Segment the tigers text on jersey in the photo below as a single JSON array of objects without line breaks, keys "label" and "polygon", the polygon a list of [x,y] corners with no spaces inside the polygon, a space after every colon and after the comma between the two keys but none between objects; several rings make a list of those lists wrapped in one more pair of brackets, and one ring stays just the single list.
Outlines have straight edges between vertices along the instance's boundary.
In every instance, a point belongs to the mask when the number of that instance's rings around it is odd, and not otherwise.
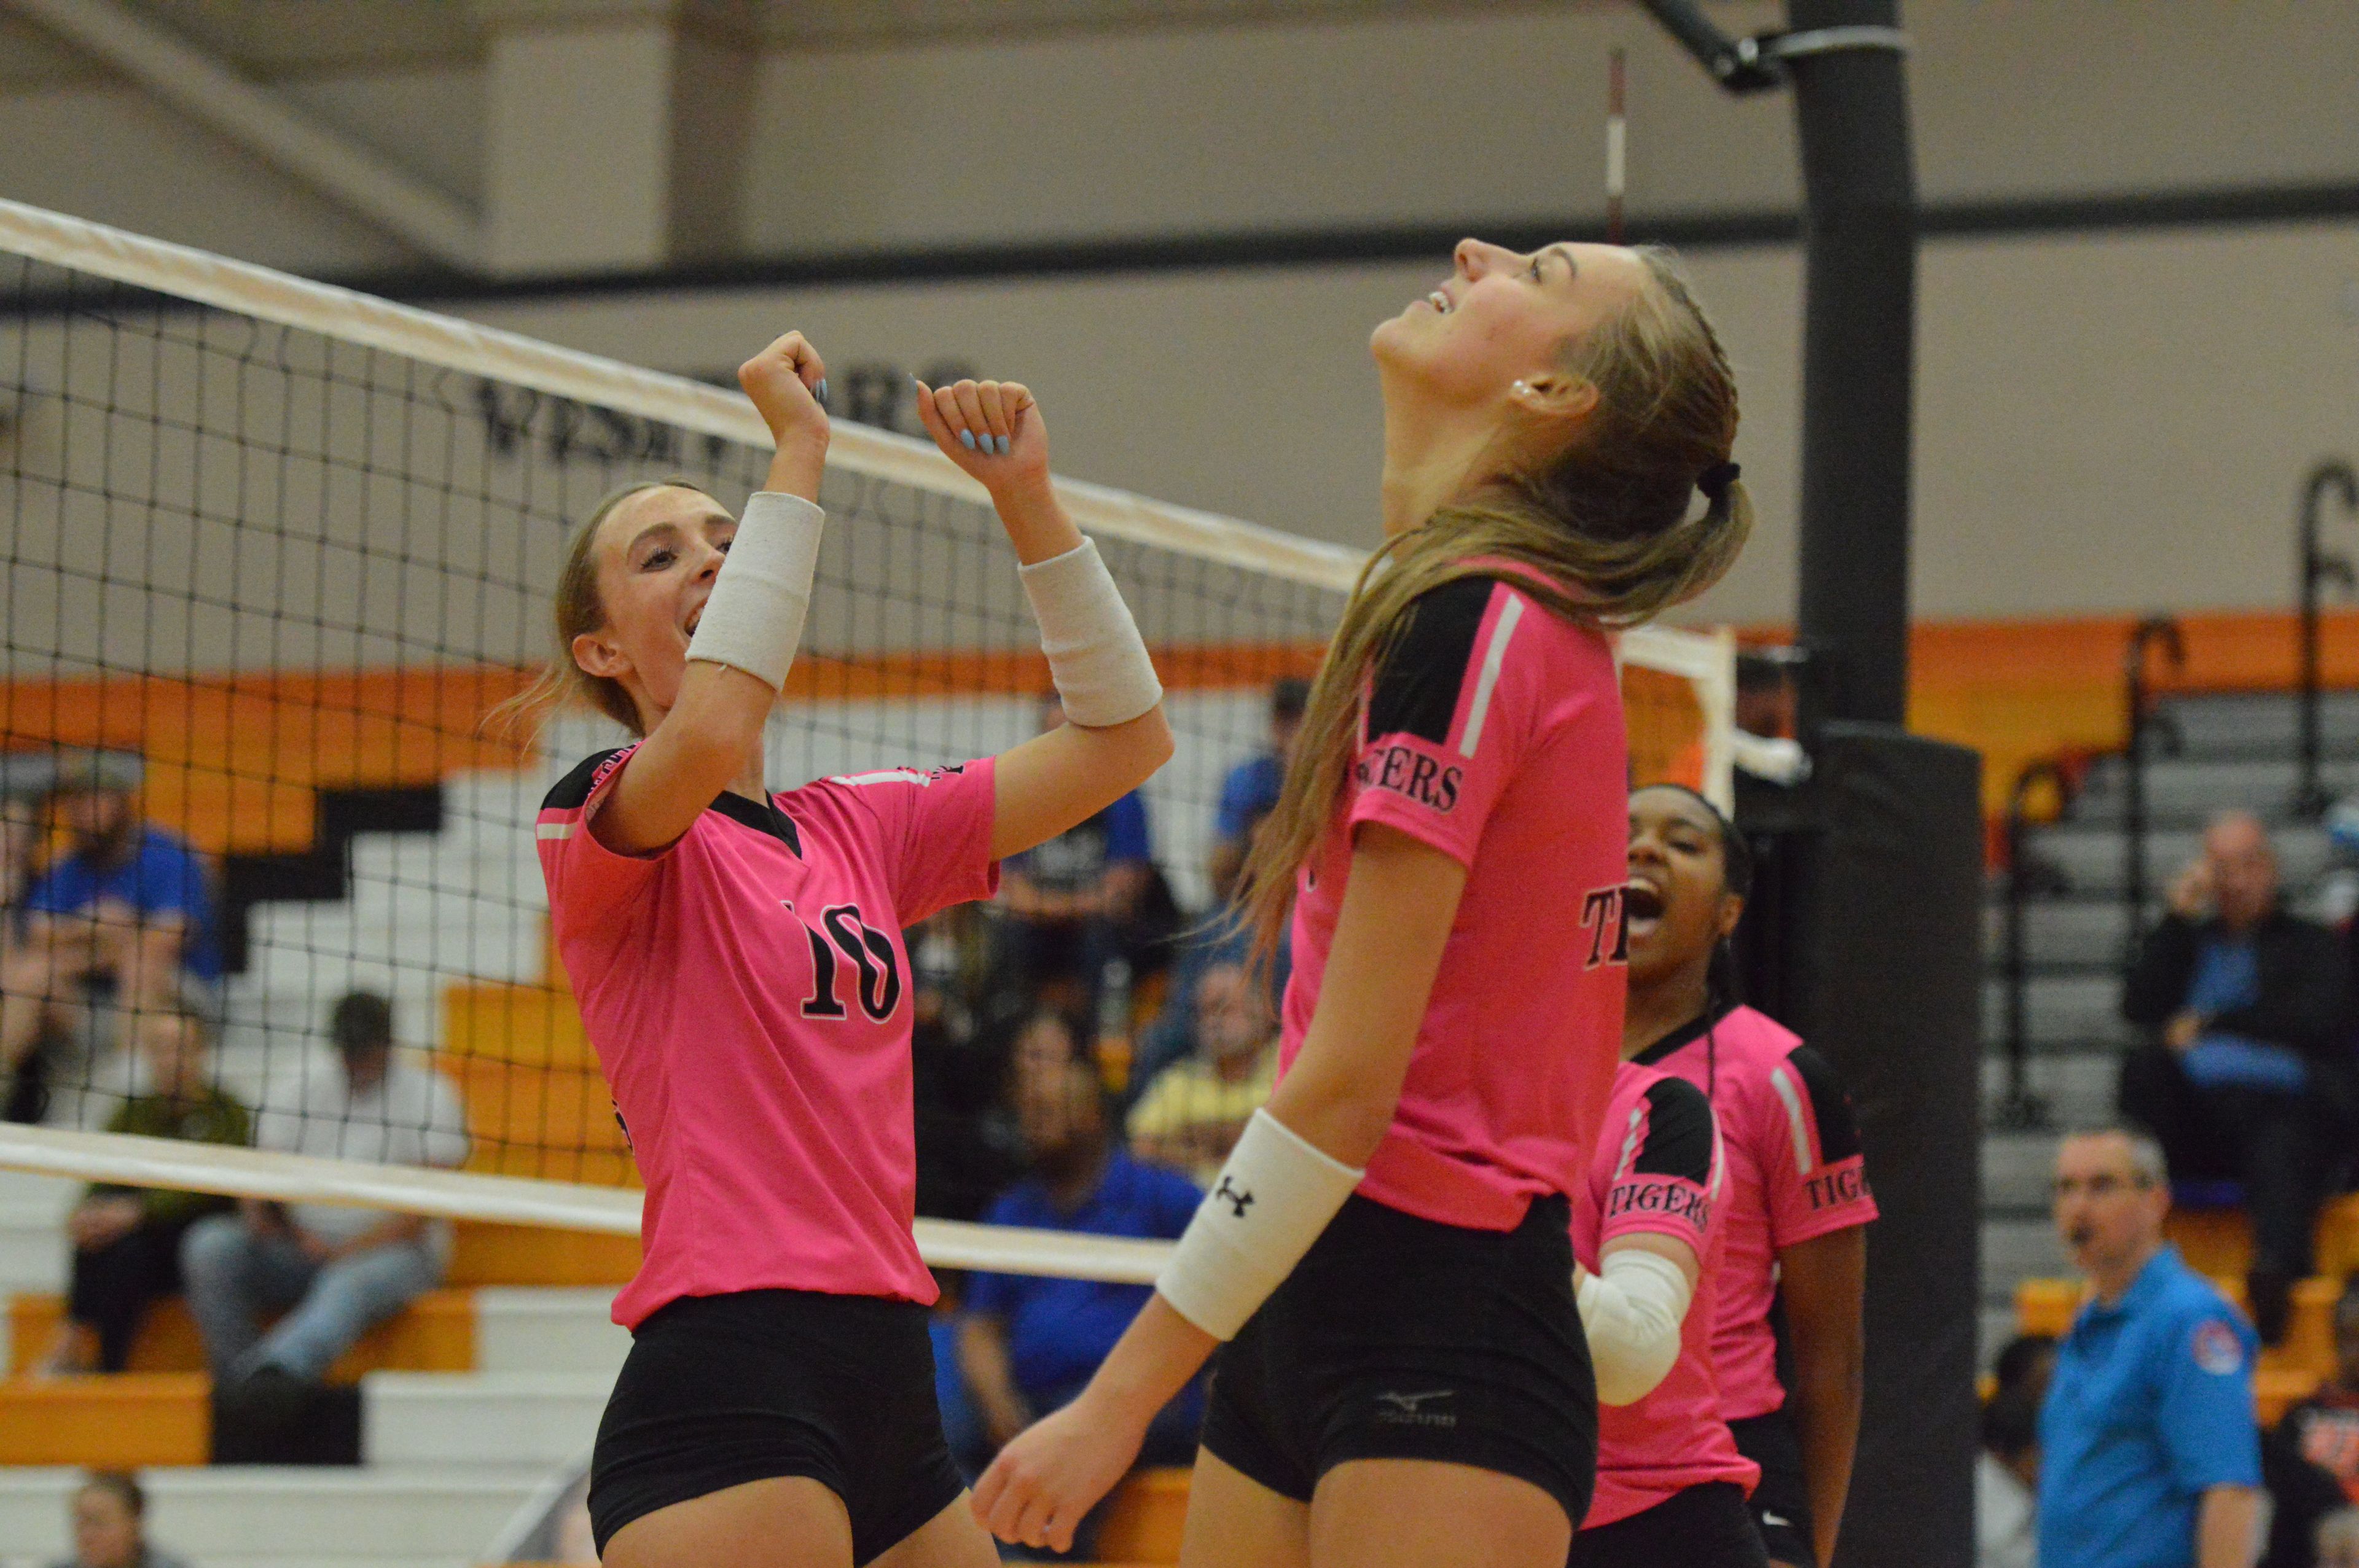
[{"label": "tigers text on jersey", "polygon": [[1729,1178],[1724,1217],[1725,1241],[1714,1352],[1726,1419],[1736,1422],[1781,1409],[1786,1396],[1776,1369],[1776,1341],[1770,1319],[1777,1287],[1778,1252],[1803,1241],[1875,1220],[1878,1211],[1867,1185],[1855,1118],[1832,1068],[1796,1035],[1757,1011],[1740,1006],[1720,1016],[1701,1018],[1641,1052],[1635,1061],[1684,1079],[1710,1094],[1726,1147]]},{"label": "tigers text on jersey", "polygon": [[995,892],[992,762],[933,771],[889,770],[819,781],[763,803],[724,793],[672,847],[644,858],[616,853],[597,842],[589,823],[631,757],[634,747],[588,759],[549,793],[537,828],[557,946],[646,1184],[642,1268],[615,1301],[614,1320],[629,1327],[676,1298],[776,1287],[932,1302],[939,1292],[911,1238],[915,1195],[909,968],[901,932],[940,908]]},{"label": "tigers text on jersey", "polygon": [[1726,1164],[1711,1107],[1699,1089],[1666,1073],[1625,1064],[1615,1074],[1613,1093],[1585,1185],[1572,1205],[1571,1240],[1581,1266],[1595,1273],[1603,1244],[1624,1235],[1648,1233],[1671,1237],[1691,1247],[1701,1267],[1697,1290],[1683,1321],[1679,1360],[1652,1392],[1630,1405],[1599,1407],[1598,1485],[1582,1529],[1597,1528],[1643,1511],[1690,1487],[1724,1480],[1753,1490],[1760,1467],[1741,1454],[1722,1414],[1712,1357],[1714,1289],[1720,1268]]},{"label": "tigers text on jersey", "polygon": [[1469,871],[1392,1125],[1369,1163],[1361,1193],[1419,1217],[1476,1229],[1512,1230],[1537,1195],[1573,1191],[1600,1121],[1619,1054],[1625,977],[1622,897],[1626,876],[1626,748],[1612,650],[1600,632],[1560,619],[1499,579],[1473,576],[1421,595],[1367,692],[1358,754],[1332,829],[1301,876],[1292,933],[1293,974],[1285,999],[1282,1062],[1290,1067],[1312,1017],[1343,895],[1356,826],[1382,822],[1451,856]]}]

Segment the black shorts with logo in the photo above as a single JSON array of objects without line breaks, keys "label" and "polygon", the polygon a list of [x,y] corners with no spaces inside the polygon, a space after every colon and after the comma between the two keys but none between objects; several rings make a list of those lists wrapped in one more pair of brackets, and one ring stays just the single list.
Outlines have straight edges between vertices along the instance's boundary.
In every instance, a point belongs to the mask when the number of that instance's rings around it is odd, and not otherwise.
[{"label": "black shorts with logo", "polygon": [[1261,1486],[1306,1502],[1324,1472],[1348,1461],[1381,1457],[1465,1464],[1529,1481],[1552,1496],[1576,1527],[1589,1505],[1596,1474],[1597,1408],[1593,1377],[1571,1287],[1567,1199],[1553,1195],[1535,1202],[1514,1231],[1484,1231],[1430,1222],[1355,1194],[1275,1294],[1217,1356],[1202,1443],[1206,1450]]},{"label": "black shorts with logo", "polygon": [[1718,1481],[1689,1487],[1638,1513],[1576,1534],[1568,1559],[1568,1568],[1767,1568],[1768,1561],[1742,1489],[1733,1482]]},{"label": "black shorts with logo", "polygon": [[1728,1423],[1740,1453],[1761,1466],[1761,1478],[1750,1498],[1750,1508],[1772,1561],[1797,1568],[1819,1568],[1815,1552],[1813,1522],[1799,1437],[1787,1410],[1781,1409]]},{"label": "black shorts with logo", "polygon": [[757,1479],[816,1478],[842,1498],[850,1518],[854,1563],[868,1563],[954,1503],[964,1488],[946,1444],[937,1402],[928,1309],[910,1302],[788,1290],[761,1290],[672,1301],[641,1323],[602,1421],[592,1460],[589,1508],[600,1553],[625,1526],[660,1509]]}]

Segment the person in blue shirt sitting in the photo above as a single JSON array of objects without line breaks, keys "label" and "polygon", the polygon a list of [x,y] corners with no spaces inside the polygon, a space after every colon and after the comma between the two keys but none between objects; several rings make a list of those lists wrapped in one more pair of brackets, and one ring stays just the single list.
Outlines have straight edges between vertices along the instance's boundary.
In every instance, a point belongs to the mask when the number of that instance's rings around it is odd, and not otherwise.
[{"label": "person in blue shirt sitting", "polygon": [[60,1048],[73,1047],[93,1058],[126,1037],[121,1024],[126,1014],[190,1009],[215,1016],[222,968],[213,928],[214,903],[210,868],[181,838],[143,821],[136,806],[142,761],[119,751],[63,753],[58,760],[53,801],[71,846],[32,885],[23,898],[22,939],[12,946],[0,977],[0,1078],[10,1078],[9,1119],[40,1120],[48,1104],[49,1057]]},{"label": "person in blue shirt sitting", "polygon": [[2055,1225],[2093,1293],[2060,1345],[2039,1421],[2038,1561],[2041,1568],[2253,1568],[2260,1545],[2262,1472],[2253,1379],[2258,1342],[2249,1326],[2217,1289],[2191,1271],[2161,1236],[2169,1200],[2161,1149],[2142,1131],[2111,1129],[2068,1137],[2060,1150],[2054,1185]]},{"label": "person in blue shirt sitting", "polygon": [[[1201,1191],[1180,1174],[1139,1162],[1122,1149],[1097,1075],[1083,1054],[1079,1026],[1055,1012],[1038,1012],[1018,1035],[1013,1062],[1014,1096],[1033,1173],[996,1200],[983,1217],[986,1223],[1118,1237],[1175,1239],[1185,1230],[1201,1198]],[[1081,1391],[1151,1292],[1148,1286],[984,1272],[969,1281],[959,1354],[993,1453],[1035,1420],[1068,1402]],[[1168,1404],[1151,1425],[1138,1462],[1145,1466],[1191,1462],[1204,1410],[1201,1378]],[[1086,1559],[1093,1549],[1098,1519],[1095,1513],[1077,1530],[1071,1556]]]},{"label": "person in blue shirt sitting", "polygon": [[1299,677],[1283,677],[1275,682],[1270,692],[1266,749],[1233,765],[1223,779],[1216,818],[1214,841],[1208,854],[1207,877],[1216,907],[1228,903],[1254,832],[1278,799],[1292,743],[1307,705],[1310,683]]},{"label": "person in blue shirt sitting", "polygon": [[2169,911],[2143,943],[2124,980],[2124,1018],[2150,1031],[2149,1042],[2124,1059],[2118,1104],[2125,1119],[2152,1130],[2167,1154],[2174,1179],[2228,1179],[2241,1182],[2253,1227],[2253,1254],[2246,1294],[2264,1343],[2276,1344],[2285,1332],[2291,1284],[2311,1272],[2313,1227],[2330,1168],[2330,1130],[2351,1087],[2342,958],[2332,933],[2287,913],[2280,903],[2277,861],[2266,828],[2251,813],[2231,812],[2215,816],[2205,834],[2202,855],[2180,873],[2170,892]]}]

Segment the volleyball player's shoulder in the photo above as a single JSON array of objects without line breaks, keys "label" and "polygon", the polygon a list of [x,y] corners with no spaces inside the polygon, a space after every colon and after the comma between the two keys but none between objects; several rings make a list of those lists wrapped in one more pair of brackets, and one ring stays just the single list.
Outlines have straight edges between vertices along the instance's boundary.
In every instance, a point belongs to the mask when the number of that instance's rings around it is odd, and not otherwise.
[{"label": "volleyball player's shoulder", "polygon": [[1842,1077],[1829,1062],[1812,1047],[1798,1042],[1787,1057],[1787,1063],[1800,1084],[1801,1092],[1810,1101],[1821,1147],[1821,1158],[1829,1162],[1838,1162],[1862,1152],[1855,1116]]},{"label": "volleyball player's shoulder", "polygon": [[1702,1183],[1709,1179],[1713,1154],[1714,1134],[1713,1112],[1703,1092],[1682,1078],[1658,1073],[1642,1092],[1647,1108],[1646,1138],[1634,1166],[1634,1173],[1675,1176]]},{"label": "volleyball player's shoulder", "polygon": [[577,810],[582,807],[609,772],[635,748],[625,746],[603,751],[584,759],[567,773],[548,791],[541,804],[541,810]]}]

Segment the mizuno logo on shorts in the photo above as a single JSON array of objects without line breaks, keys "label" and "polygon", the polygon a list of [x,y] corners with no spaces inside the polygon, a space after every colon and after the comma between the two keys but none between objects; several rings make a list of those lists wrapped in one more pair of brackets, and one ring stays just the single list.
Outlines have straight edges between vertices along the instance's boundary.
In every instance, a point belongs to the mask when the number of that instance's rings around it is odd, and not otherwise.
[{"label": "mizuno logo on shorts", "polygon": [[1385,1424],[1454,1427],[1457,1420],[1453,1413],[1424,1409],[1428,1402],[1451,1399],[1455,1390],[1442,1390],[1412,1394],[1387,1391],[1376,1393],[1375,1421]]}]

